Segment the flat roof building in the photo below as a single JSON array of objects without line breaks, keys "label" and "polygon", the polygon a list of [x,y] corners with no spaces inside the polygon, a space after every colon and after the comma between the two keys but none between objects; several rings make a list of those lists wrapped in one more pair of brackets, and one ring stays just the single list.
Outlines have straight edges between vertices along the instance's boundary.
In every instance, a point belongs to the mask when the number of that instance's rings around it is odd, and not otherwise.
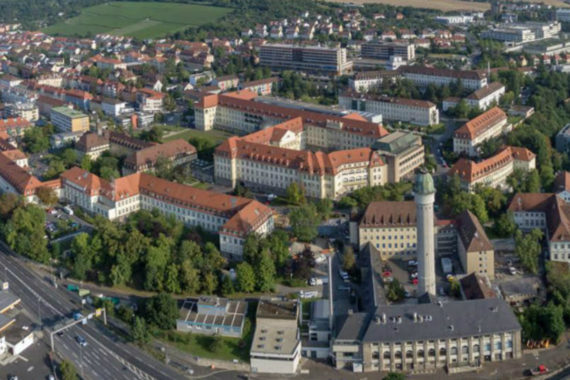
[{"label": "flat roof building", "polygon": [[176,322],[176,330],[183,332],[190,332],[199,334],[216,335],[231,337],[242,337],[247,311],[247,302],[238,300],[232,300],[211,296],[202,296],[195,300],[188,299],[184,301],[180,311],[180,315]]},{"label": "flat roof building", "polygon": [[334,75],[342,75],[352,71],[352,61],[347,60],[347,53],[345,48],[337,47],[308,46],[284,44],[265,44],[259,47],[259,64],[262,66],[267,66],[273,69],[286,69],[320,73]]},{"label": "flat roof building", "polygon": [[55,107],[51,109],[50,116],[51,121],[55,128],[60,132],[85,132],[89,130],[89,117],[85,114],[81,112],[68,107]]}]

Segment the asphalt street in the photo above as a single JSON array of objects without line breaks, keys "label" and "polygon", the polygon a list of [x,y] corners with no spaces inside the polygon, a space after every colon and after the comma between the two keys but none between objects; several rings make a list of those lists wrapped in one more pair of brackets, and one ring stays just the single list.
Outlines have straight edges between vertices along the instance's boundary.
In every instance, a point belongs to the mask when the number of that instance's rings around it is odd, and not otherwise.
[{"label": "asphalt street", "polygon": [[[91,321],[87,324],[75,326],[65,331],[63,335],[55,337],[55,346],[56,352],[73,361],[80,372],[82,367],[86,378],[95,379],[154,379],[183,379],[182,375],[147,354],[116,337],[98,322]],[[73,312],[79,309],[79,305],[73,304],[62,289],[56,289],[47,281],[40,278],[23,264],[23,259],[12,254],[4,245],[0,245],[2,253],[0,257],[0,273],[9,281],[11,291],[21,298],[23,305],[33,313],[41,315],[42,324],[48,327],[66,320],[70,321]],[[83,336],[88,343],[83,349],[75,340],[77,335]]]}]

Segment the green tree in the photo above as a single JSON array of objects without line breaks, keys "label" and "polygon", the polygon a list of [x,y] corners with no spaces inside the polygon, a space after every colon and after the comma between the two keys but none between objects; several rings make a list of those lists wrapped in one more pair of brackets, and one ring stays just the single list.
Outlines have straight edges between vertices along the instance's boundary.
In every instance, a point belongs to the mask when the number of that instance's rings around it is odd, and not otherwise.
[{"label": "green tree", "polygon": [[539,174],[537,170],[531,170],[528,174],[526,180],[526,192],[533,193],[539,193],[541,189],[541,179]]},{"label": "green tree", "polygon": [[78,160],[77,153],[74,149],[70,148],[66,148],[61,154],[61,159],[66,167],[69,167],[75,164],[76,164],[77,160]]},{"label": "green tree", "polygon": [[166,293],[161,293],[144,301],[142,314],[147,322],[163,330],[169,330],[173,328],[179,313],[176,301],[172,297],[172,296]]},{"label": "green tree", "polygon": [[48,150],[50,146],[49,137],[45,134],[43,129],[39,128],[29,128],[24,133],[23,141],[26,148],[30,153],[37,153],[44,152]]},{"label": "green tree", "polygon": [[170,293],[180,293],[181,291],[179,276],[179,270],[178,265],[172,263],[167,266],[165,274],[165,281],[164,279],[165,290]]},{"label": "green tree", "polygon": [[501,237],[505,238],[509,237],[513,237],[516,231],[517,227],[516,222],[515,224],[513,213],[509,211],[500,215],[495,221],[494,228],[495,234]]},{"label": "green tree", "polygon": [[333,210],[333,201],[327,198],[326,199],[322,199],[317,201],[316,204],[317,213],[319,214],[321,220],[325,220],[329,219],[331,214]]},{"label": "green tree", "polygon": [[44,177],[47,179],[51,179],[56,178],[62,173],[66,170],[66,168],[62,160],[58,158],[52,158],[49,163],[48,166],[47,170]]},{"label": "green tree", "polygon": [[354,267],[356,263],[356,261],[353,249],[349,246],[345,246],[344,253],[343,251],[342,265],[344,270],[348,272],[350,272]]},{"label": "green tree", "polygon": [[199,270],[193,267],[191,260],[187,259],[182,262],[180,272],[180,287],[183,292],[191,294],[195,294],[199,291],[200,287],[200,281]]},{"label": "green tree", "polygon": [[236,268],[236,282],[238,290],[245,293],[252,293],[255,289],[255,273],[251,265],[246,262],[241,262],[243,263],[238,264]]},{"label": "green tree", "polygon": [[311,242],[318,234],[318,216],[316,208],[314,204],[308,203],[292,210],[289,217],[293,236],[297,237],[300,241]]},{"label": "green tree", "polygon": [[223,349],[224,345],[222,340],[221,337],[215,335],[211,337],[210,336],[210,341],[208,346],[208,350],[211,352],[216,353],[220,352]]},{"label": "green tree", "polygon": [[59,372],[60,370],[60,375],[62,380],[77,380],[78,378],[77,372],[75,367],[72,362],[65,360],[64,360],[60,363]]},{"label": "green tree", "polygon": [[530,233],[524,234],[518,229],[515,235],[515,252],[521,261],[521,264],[529,271],[534,274],[538,273],[538,260],[542,249],[540,241],[543,235],[539,229],[533,229]]},{"label": "green tree", "polygon": [[92,163],[91,159],[88,155],[84,155],[81,160],[80,165],[81,168],[85,170],[90,172],[92,169]]},{"label": "green tree", "polygon": [[256,278],[256,289],[261,292],[268,292],[272,290],[274,285],[275,265],[272,260],[268,251],[266,250],[262,252],[259,262],[256,266],[255,276]]},{"label": "green tree", "polygon": [[14,210],[18,207],[23,205],[23,199],[16,194],[12,193],[4,193],[0,195],[0,217],[4,222],[10,218]]},{"label": "green tree", "polygon": [[386,296],[388,300],[392,302],[396,302],[400,301],[404,298],[405,294],[405,291],[403,287],[398,280],[394,278],[387,286]]},{"label": "green tree", "polygon": [[202,272],[201,291],[201,293],[206,294],[213,294],[216,290],[217,289],[219,280],[215,273],[210,272],[206,273]]},{"label": "green tree", "polygon": [[234,292],[234,287],[232,279],[228,275],[224,275],[222,280],[221,289],[221,294],[225,297],[232,295]]},{"label": "green tree", "polygon": [[304,204],[306,201],[304,193],[304,190],[302,186],[295,182],[293,182],[287,187],[286,192],[286,199],[289,204],[298,205]]},{"label": "green tree", "polygon": [[[73,254],[72,261],[72,276],[80,280],[85,280],[87,276],[87,272],[91,270],[93,265],[93,260],[96,253],[93,240],[98,238],[91,239],[87,233],[81,233],[75,237],[71,245],[71,250]],[[94,244],[98,246],[98,243]]]},{"label": "green tree", "polygon": [[45,211],[33,204],[25,204],[15,209],[7,223],[2,228],[6,243],[16,252],[32,259],[43,263],[47,263],[49,259],[49,253],[47,247],[47,239],[44,239]]},{"label": "green tree", "polygon": [[133,321],[131,328],[131,334],[133,341],[139,344],[147,344],[150,340],[150,334],[147,327],[145,320],[143,318],[136,316]]},{"label": "green tree", "polygon": [[525,310],[519,317],[523,332],[522,334],[525,341],[530,339],[535,340],[550,339],[553,343],[557,344],[565,330],[565,325],[563,315],[563,308],[555,305],[551,302],[545,306],[539,305],[532,305]]},{"label": "green tree", "polygon": [[46,205],[47,206],[52,206],[58,203],[58,198],[53,189],[49,187],[44,186],[40,186],[36,191],[36,195],[42,204]]},{"label": "green tree", "polygon": [[382,379],[385,380],[405,380],[406,378],[406,376],[404,374],[395,372],[390,372]]}]

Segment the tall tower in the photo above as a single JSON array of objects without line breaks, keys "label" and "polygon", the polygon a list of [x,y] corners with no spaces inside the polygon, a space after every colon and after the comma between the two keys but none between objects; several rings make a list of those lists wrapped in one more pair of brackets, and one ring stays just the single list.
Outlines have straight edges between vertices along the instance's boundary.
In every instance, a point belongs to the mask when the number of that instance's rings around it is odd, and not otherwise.
[{"label": "tall tower", "polygon": [[433,179],[431,175],[426,171],[422,170],[417,174],[414,187],[416,207],[417,225],[417,241],[418,275],[419,280],[418,289],[418,295],[422,295],[426,293],[436,295],[435,259],[434,228],[434,212],[435,190]]}]

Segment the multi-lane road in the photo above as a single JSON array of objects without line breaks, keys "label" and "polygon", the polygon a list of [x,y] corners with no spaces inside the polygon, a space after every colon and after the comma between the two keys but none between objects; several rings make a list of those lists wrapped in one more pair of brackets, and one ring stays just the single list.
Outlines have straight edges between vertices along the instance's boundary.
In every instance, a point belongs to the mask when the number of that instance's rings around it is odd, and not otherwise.
[{"label": "multi-lane road", "polygon": [[[184,379],[183,375],[128,343],[111,333],[98,322],[90,321],[84,325],[79,324],[68,329],[61,336],[55,335],[54,344],[55,351],[67,359],[73,361],[79,372],[84,374],[84,379]],[[0,242],[0,275],[9,281],[11,291],[21,298],[23,305],[37,316],[41,316],[42,326],[49,326],[66,321],[80,306],[72,303],[64,290],[54,288],[49,281],[41,278],[26,266],[24,260],[11,252],[4,244]],[[83,347],[76,341],[77,334],[85,338],[87,345]],[[50,334],[45,330],[48,340]]]}]

